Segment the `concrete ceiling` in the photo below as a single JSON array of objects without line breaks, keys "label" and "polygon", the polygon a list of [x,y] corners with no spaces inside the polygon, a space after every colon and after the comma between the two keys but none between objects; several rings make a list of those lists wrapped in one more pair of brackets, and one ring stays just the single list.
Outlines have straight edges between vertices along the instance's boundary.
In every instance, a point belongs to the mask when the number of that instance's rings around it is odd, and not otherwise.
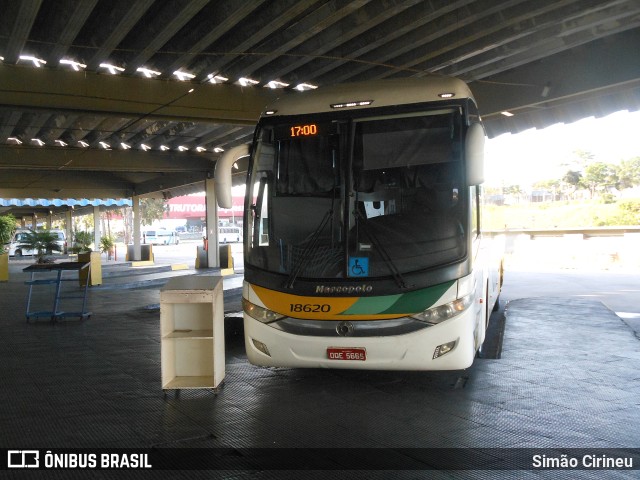
[{"label": "concrete ceiling", "polygon": [[[242,0],[0,0],[0,198],[53,197],[122,198],[134,194],[171,196],[201,189],[203,180],[211,174],[220,150],[250,141],[255,123],[263,107],[278,95],[296,95],[299,84],[323,85],[369,79],[424,75],[431,72],[457,76],[467,81],[476,97],[490,137],[623,110],[636,110],[640,104],[640,0],[429,0]],[[278,89],[268,88],[271,80],[289,85]]]}]

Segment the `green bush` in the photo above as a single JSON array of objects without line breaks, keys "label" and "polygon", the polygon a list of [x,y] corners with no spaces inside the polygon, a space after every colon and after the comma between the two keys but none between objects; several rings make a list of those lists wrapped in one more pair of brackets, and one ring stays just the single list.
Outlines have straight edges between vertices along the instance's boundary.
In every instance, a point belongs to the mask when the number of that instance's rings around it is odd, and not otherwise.
[{"label": "green bush", "polygon": [[0,216],[0,254],[5,252],[5,244],[9,243],[16,228],[16,220],[11,214]]},{"label": "green bush", "polygon": [[70,250],[74,253],[86,253],[91,251],[91,244],[93,241],[93,233],[86,231],[74,231],[74,243]]}]

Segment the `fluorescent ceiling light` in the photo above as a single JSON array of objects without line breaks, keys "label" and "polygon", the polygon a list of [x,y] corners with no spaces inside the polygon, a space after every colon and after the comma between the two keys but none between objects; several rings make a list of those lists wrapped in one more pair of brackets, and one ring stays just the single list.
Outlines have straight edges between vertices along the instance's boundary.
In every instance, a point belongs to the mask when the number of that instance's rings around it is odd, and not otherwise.
[{"label": "fluorescent ceiling light", "polygon": [[99,143],[102,147],[106,149],[110,149],[111,147],[110,145],[103,141],[100,141]]},{"label": "fluorescent ceiling light", "polygon": [[209,82],[214,84],[227,82],[229,79],[225,77],[218,75],[210,74],[206,77],[209,79]]},{"label": "fluorescent ceiling light", "polygon": [[359,100],[357,101],[345,102],[341,103],[331,104],[330,107],[335,109],[348,108],[360,106],[367,106],[372,104],[374,100]]},{"label": "fluorescent ceiling light", "polygon": [[81,140],[77,142],[84,148],[89,147],[89,144],[88,143]]},{"label": "fluorescent ceiling light", "polygon": [[143,144],[139,145],[141,146],[139,147],[145,151],[149,150],[150,148],[151,150],[151,147],[143,143]]},{"label": "fluorescent ceiling light", "polygon": [[258,84],[259,82],[255,80],[248,78],[244,77],[240,77],[238,81],[239,82],[241,86],[249,86]]},{"label": "fluorescent ceiling light", "polygon": [[120,144],[123,149],[126,150],[131,148],[131,146],[123,142],[120,143],[122,144]]},{"label": "fluorescent ceiling light", "polygon": [[186,151],[190,150],[186,147],[181,145],[181,146],[178,147],[178,150],[181,151]]},{"label": "fluorescent ceiling light", "polygon": [[37,58],[33,56],[27,55],[22,55],[18,57],[20,58],[18,59],[26,61],[31,61],[34,65],[36,67],[40,67],[48,62],[45,61],[45,60]]},{"label": "fluorescent ceiling light", "polygon": [[62,59],[61,61],[60,59],[60,64],[67,65],[71,66],[75,71],[80,71],[80,69],[85,69],[86,65],[76,61],[68,59]]},{"label": "fluorescent ceiling light", "polygon": [[40,146],[42,146],[46,143],[41,140],[42,139],[35,138],[33,138],[30,140]]},{"label": "fluorescent ceiling light", "polygon": [[67,143],[60,139],[56,139],[58,140],[55,140],[55,144],[56,143],[60,146],[65,147],[63,146],[67,146]]},{"label": "fluorescent ceiling light", "polygon": [[123,72],[125,69],[121,67],[118,67],[111,64],[105,63],[100,63],[99,67],[107,69],[110,73],[115,75],[119,72]]},{"label": "fluorescent ceiling light", "polygon": [[216,147],[212,150],[216,153],[220,153],[224,152],[224,149],[219,147]]},{"label": "fluorescent ceiling light", "polygon": [[309,90],[318,88],[317,86],[310,84],[305,83],[301,83],[296,86],[295,89],[301,91]]},{"label": "fluorescent ceiling light", "polygon": [[162,151],[166,151],[169,150],[169,147],[165,146],[166,145],[161,145],[160,148]]},{"label": "fluorescent ceiling light", "polygon": [[269,82],[268,83],[268,84],[264,86],[273,89],[280,88],[284,88],[289,86],[289,84],[278,81],[273,80]]},{"label": "fluorescent ceiling light", "polygon": [[6,140],[15,142],[17,144],[21,144],[23,143],[19,138],[15,137],[10,137]]},{"label": "fluorescent ceiling light", "polygon": [[154,76],[158,76],[162,73],[157,71],[156,71],[143,67],[139,67],[136,71],[144,74],[146,78],[151,78]]},{"label": "fluorescent ceiling light", "polygon": [[202,152],[206,151],[206,148],[202,147],[203,146],[200,146],[196,147],[196,149],[197,152]]},{"label": "fluorescent ceiling light", "polygon": [[501,114],[507,117],[511,117],[515,115],[514,114],[508,111],[502,111]]},{"label": "fluorescent ceiling light", "polygon": [[180,81],[182,81],[189,80],[195,78],[195,75],[187,72],[183,72],[179,70],[173,72],[173,74],[177,76]]}]

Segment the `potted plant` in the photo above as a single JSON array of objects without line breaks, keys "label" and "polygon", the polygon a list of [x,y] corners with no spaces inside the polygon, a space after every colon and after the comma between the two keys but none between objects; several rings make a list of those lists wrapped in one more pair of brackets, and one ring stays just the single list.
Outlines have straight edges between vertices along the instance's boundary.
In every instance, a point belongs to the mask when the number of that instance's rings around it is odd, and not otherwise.
[{"label": "potted plant", "polygon": [[91,252],[91,248],[90,246],[93,241],[93,236],[90,232],[86,231],[77,231],[77,229],[74,233],[74,240],[73,245],[71,249],[72,253],[78,254]]},{"label": "potted plant", "polygon": [[17,246],[24,250],[31,250],[36,252],[35,255],[38,263],[49,263],[49,260],[45,256],[53,251],[60,252],[61,248],[58,242],[58,236],[47,230],[40,230],[38,231],[30,229],[22,236],[19,245]]},{"label": "potted plant", "polygon": [[12,235],[15,230],[16,225],[15,218],[11,215],[0,216],[0,281],[8,281],[8,263],[9,253],[6,246],[11,240]]},{"label": "potted plant", "polygon": [[103,253],[107,253],[107,260],[111,260],[113,254],[113,250],[115,245],[114,238],[108,235],[102,237],[100,242],[101,244],[101,252]]}]

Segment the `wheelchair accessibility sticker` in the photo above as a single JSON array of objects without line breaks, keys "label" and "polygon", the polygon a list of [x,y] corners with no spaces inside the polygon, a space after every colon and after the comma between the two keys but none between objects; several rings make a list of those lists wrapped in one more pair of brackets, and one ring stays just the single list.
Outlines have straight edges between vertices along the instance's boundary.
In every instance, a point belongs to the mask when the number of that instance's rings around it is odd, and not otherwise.
[{"label": "wheelchair accessibility sticker", "polygon": [[349,257],[349,277],[369,277],[369,259],[366,257]]}]

